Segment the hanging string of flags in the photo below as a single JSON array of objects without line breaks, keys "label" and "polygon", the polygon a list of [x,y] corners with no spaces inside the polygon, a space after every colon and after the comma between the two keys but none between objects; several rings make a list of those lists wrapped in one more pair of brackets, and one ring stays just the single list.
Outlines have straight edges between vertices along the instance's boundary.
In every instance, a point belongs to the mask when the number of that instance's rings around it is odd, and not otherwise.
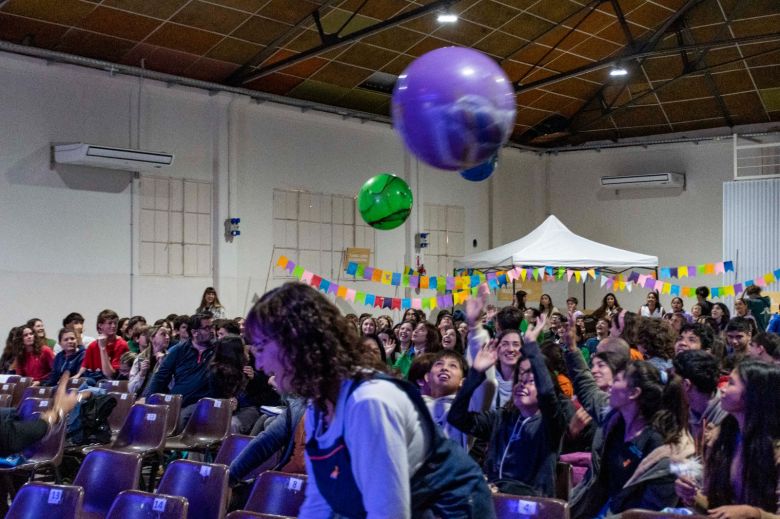
[{"label": "hanging string of flags", "polygon": [[[432,297],[418,298],[404,298],[386,297],[346,287],[345,285],[340,285],[313,273],[296,264],[284,256],[280,256],[275,266],[282,268],[301,281],[328,294],[332,294],[337,297],[347,301],[374,307],[395,310],[404,310],[410,308],[426,310],[432,310],[439,307],[444,308],[464,303],[469,298],[477,295],[479,287],[471,287]],[[496,289],[498,283],[497,279],[493,279]]]},{"label": "hanging string of flags", "polygon": [[707,263],[696,265],[682,265],[671,267],[661,267],[659,270],[659,278],[676,278],[680,279],[689,277],[693,277],[705,275],[713,275],[722,274],[726,272],[734,272],[734,262],[730,260],[712,263]]},{"label": "hanging string of flags", "polygon": [[[390,286],[436,290],[440,294],[434,297],[406,298],[386,297],[341,285],[307,270],[282,255],[275,264],[298,279],[324,292],[348,301],[378,308],[405,310],[411,308],[428,310],[462,304],[468,299],[477,295],[479,286],[485,284],[490,290],[495,290],[514,281],[539,280],[549,281],[566,279],[584,283],[590,279],[599,280],[600,286],[616,291],[631,291],[636,286],[674,296],[695,297],[695,287],[686,287],[656,279],[654,274],[647,275],[634,272],[613,275],[600,272],[599,269],[576,270],[556,267],[522,268],[485,273],[474,271],[456,276],[422,276],[409,274],[407,269],[404,273],[384,270],[350,262],[346,269],[346,274]],[[780,268],[759,277],[731,285],[708,287],[712,298],[717,298],[740,295],[744,289],[752,285],[764,287],[780,280]],[[733,262],[723,262],[723,272],[733,272]]]}]

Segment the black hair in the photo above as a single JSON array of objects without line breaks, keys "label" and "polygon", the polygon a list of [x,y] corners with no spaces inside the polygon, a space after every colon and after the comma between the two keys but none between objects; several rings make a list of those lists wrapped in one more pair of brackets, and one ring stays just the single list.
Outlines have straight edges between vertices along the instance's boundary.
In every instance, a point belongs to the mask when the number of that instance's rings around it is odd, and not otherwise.
[{"label": "black hair", "polygon": [[216,398],[229,398],[236,397],[241,390],[246,386],[247,379],[243,372],[243,368],[247,363],[243,340],[240,336],[230,334],[215,341],[213,349],[215,353],[209,363],[209,383],[210,391]]},{"label": "black hair", "polygon": [[750,319],[743,317],[738,317],[731,318],[728,322],[725,329],[726,332],[739,332],[753,334],[754,326]]},{"label": "black hair", "polygon": [[710,294],[710,291],[708,287],[704,286],[701,286],[696,288],[695,293],[698,296],[700,296],[706,299]]},{"label": "black hair", "polygon": [[631,388],[641,388],[641,394],[636,401],[641,415],[654,430],[661,434],[665,443],[675,443],[688,428],[688,408],[682,385],[682,379],[674,375],[667,375],[665,383],[659,370],[651,362],[641,361],[633,361],[628,364],[625,373],[626,380]]},{"label": "black hair", "polygon": [[699,323],[684,323],[680,330],[680,335],[685,332],[691,332],[699,338],[703,350],[710,350],[713,344],[714,338],[713,330],[710,326],[706,326]]},{"label": "black hair", "polygon": [[220,319],[215,322],[214,326],[216,330],[222,329],[226,330],[228,334],[236,335],[240,335],[240,325],[231,319]]},{"label": "black hair", "polygon": [[731,469],[737,445],[741,442],[743,447],[740,479],[743,485],[744,503],[774,513],[777,507],[776,478],[767,476],[776,474],[774,444],[780,437],[780,390],[780,366],[752,359],[743,360],[735,369],[745,388],[745,411],[744,430],[740,431],[738,422],[733,415],[729,415],[722,421],[719,435],[709,450],[705,464],[704,491],[711,508],[735,503],[731,479]]},{"label": "black hair", "polygon": [[619,371],[625,371],[626,368],[630,359],[630,355],[621,353],[616,351],[602,351],[593,355],[593,359],[599,359],[605,363],[610,369],[614,377]]},{"label": "black hair", "polygon": [[715,393],[720,374],[720,370],[718,361],[711,353],[701,350],[687,350],[679,353],[673,360],[674,370],[676,374],[683,378],[691,381],[698,391],[705,394],[711,395]]},{"label": "black hair", "polygon": [[438,353],[423,353],[415,357],[410,366],[407,377],[407,380],[419,388],[419,382],[424,380],[425,375],[430,371],[434,361],[437,357]]},{"label": "black hair", "polygon": [[764,348],[764,349],[772,358],[776,359],[780,358],[780,336],[773,333],[762,332],[751,338],[751,341]]},{"label": "black hair", "polygon": [[84,324],[85,319],[81,314],[77,312],[71,312],[63,319],[62,324],[63,327],[66,327],[72,323],[77,322]]},{"label": "black hair", "polygon": [[201,329],[202,320],[211,319],[213,318],[213,314],[210,312],[203,312],[201,313],[197,313],[191,316],[189,320],[189,324],[188,328],[190,332]]},{"label": "black hair", "polygon": [[523,313],[519,308],[511,306],[507,306],[500,309],[496,315],[496,323],[501,330],[518,330],[523,319]]},{"label": "black hair", "polygon": [[462,372],[462,376],[465,377],[468,372],[468,366],[465,359],[463,355],[455,351],[451,350],[444,349],[436,354],[431,365],[431,369],[435,363],[444,358],[451,358],[457,360]]},{"label": "black hair", "polygon": [[385,350],[383,341],[379,338],[377,334],[369,334],[365,335],[362,335],[360,339],[361,344],[365,343],[366,340],[373,340],[377,345],[379,350],[382,363],[387,364],[387,355]]}]

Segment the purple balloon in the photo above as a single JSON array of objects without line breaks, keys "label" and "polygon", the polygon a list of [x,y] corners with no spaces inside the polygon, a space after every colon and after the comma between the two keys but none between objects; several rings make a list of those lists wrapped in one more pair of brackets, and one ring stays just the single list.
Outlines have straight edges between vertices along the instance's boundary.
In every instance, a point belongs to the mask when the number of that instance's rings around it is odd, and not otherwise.
[{"label": "purple balloon", "polygon": [[464,170],[486,162],[508,139],[513,129],[516,110],[514,89],[502,68],[493,60],[479,51],[460,47],[446,47],[429,52],[412,62],[399,77],[392,96],[392,112],[394,127],[401,136],[408,150],[422,161],[434,167],[447,170]]}]

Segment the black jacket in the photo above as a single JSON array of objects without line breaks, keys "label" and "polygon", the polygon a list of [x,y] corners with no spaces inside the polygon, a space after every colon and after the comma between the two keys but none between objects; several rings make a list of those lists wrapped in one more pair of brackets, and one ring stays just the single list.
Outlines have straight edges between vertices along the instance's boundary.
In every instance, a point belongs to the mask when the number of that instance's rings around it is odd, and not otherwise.
[{"label": "black jacket", "polygon": [[478,413],[468,411],[469,402],[474,391],[486,379],[485,374],[471,369],[448,414],[448,422],[465,433],[490,442],[483,468],[490,482],[501,480],[514,480],[531,487],[541,495],[551,497],[555,495],[555,475],[562,437],[567,428],[565,403],[557,397],[551,377],[536,342],[526,342],[523,346],[523,354],[530,360],[538,396],[540,412],[525,419],[511,404],[497,410]]}]

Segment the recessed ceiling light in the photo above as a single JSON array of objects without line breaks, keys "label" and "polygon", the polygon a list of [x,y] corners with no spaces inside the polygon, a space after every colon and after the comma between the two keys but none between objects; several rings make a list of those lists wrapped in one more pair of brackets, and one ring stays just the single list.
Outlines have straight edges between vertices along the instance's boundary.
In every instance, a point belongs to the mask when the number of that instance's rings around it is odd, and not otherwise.
[{"label": "recessed ceiling light", "polygon": [[615,67],[610,70],[610,71],[609,75],[613,77],[623,76],[627,76],[628,72],[625,68],[621,67]]},{"label": "recessed ceiling light", "polygon": [[440,23],[453,23],[457,22],[458,18],[458,16],[454,14],[448,13],[443,13],[438,15],[437,20]]}]

